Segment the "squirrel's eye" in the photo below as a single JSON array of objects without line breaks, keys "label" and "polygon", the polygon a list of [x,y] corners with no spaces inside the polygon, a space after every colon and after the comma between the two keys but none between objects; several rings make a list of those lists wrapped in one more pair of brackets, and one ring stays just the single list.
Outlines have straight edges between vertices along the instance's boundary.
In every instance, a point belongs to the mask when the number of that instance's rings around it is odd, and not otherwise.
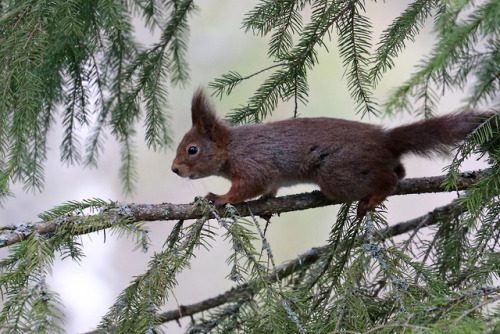
[{"label": "squirrel's eye", "polygon": [[193,155],[197,153],[198,151],[198,147],[194,146],[192,146],[188,148],[188,153],[189,155]]}]

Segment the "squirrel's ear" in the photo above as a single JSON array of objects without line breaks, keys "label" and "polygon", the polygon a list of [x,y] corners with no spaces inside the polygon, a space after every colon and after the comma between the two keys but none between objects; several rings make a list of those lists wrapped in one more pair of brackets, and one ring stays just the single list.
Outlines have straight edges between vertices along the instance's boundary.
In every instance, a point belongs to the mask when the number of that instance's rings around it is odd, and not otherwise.
[{"label": "squirrel's ear", "polygon": [[202,133],[210,132],[214,125],[218,120],[214,110],[204,92],[200,87],[195,93],[192,100],[191,113],[192,119],[192,123],[193,127],[196,127],[199,132]]},{"label": "squirrel's ear", "polygon": [[222,123],[218,118],[210,102],[203,91],[200,87],[195,93],[192,100],[191,112],[192,118],[192,124],[197,130],[200,133],[215,141],[223,137],[226,131],[225,127]]}]

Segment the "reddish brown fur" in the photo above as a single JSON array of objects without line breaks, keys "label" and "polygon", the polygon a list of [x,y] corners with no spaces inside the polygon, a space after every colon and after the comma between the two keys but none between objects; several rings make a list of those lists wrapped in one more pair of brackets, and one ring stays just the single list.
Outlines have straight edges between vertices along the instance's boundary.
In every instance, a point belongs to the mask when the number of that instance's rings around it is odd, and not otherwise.
[{"label": "reddish brown fur", "polygon": [[[408,153],[427,155],[458,143],[474,128],[480,115],[470,113],[454,114],[422,121],[388,130],[375,125],[332,118],[310,118],[292,119],[269,123],[250,124],[232,127],[219,120],[201,90],[194,94],[192,106],[192,128],[184,137],[178,147],[172,170],[181,176],[194,179],[214,175],[226,177],[232,182],[229,192],[224,195],[209,193],[206,197],[219,207],[227,203],[238,203],[260,195],[275,196],[279,187],[299,183],[317,183],[325,195],[333,199],[344,201],[359,201],[357,213],[361,216],[385,200],[394,190],[399,180],[404,177],[404,168],[399,160],[402,155]],[[189,154],[189,148],[195,146],[199,150],[194,154]]]}]

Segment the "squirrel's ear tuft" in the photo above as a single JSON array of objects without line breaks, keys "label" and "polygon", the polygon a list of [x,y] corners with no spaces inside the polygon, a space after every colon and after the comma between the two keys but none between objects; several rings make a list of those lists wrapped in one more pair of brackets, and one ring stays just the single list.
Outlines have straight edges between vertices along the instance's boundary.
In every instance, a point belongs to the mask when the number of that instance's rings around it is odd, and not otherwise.
[{"label": "squirrel's ear tuft", "polygon": [[200,121],[207,116],[215,117],[215,113],[203,89],[201,87],[196,90],[193,96],[191,109],[192,121],[193,125],[197,124]]},{"label": "squirrel's ear tuft", "polygon": [[203,89],[199,88],[194,94],[192,101],[191,111],[192,121],[192,125],[197,127],[201,131],[207,127],[213,126],[213,123],[217,122],[218,120],[214,110]]},{"label": "squirrel's ear tuft", "polygon": [[192,120],[192,125],[196,128],[199,133],[203,134],[213,140],[216,141],[226,136],[226,128],[218,118],[213,107],[202,88],[199,88],[193,95],[191,110]]}]

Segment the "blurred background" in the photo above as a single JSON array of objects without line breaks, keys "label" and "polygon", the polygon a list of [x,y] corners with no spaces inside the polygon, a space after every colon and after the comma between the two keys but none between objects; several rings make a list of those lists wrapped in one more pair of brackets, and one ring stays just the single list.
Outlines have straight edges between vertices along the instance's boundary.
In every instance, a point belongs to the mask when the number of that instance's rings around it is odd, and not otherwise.
[{"label": "blurred background", "polygon": [[[214,177],[194,181],[182,179],[170,171],[176,145],[190,126],[190,102],[193,91],[232,69],[245,76],[273,64],[267,57],[267,39],[245,33],[241,28],[244,16],[258,1],[200,1],[198,14],[192,17],[188,59],[191,71],[191,83],[183,88],[170,88],[169,108],[175,141],[172,148],[164,152],[150,152],[143,141],[145,130],[137,126],[136,148],[139,170],[139,177],[135,193],[127,197],[122,194],[118,171],[120,165],[119,146],[112,140],[108,140],[97,170],[61,165],[59,147],[63,135],[57,123],[50,134],[48,161],[45,169],[46,185],[43,193],[24,193],[20,184],[12,188],[16,196],[6,201],[0,209],[0,225],[38,222],[37,214],[70,200],[79,200],[96,197],[106,200],[141,203],[187,203],[193,201],[194,197],[208,192],[225,193],[229,187],[229,181]],[[119,294],[136,275],[143,273],[152,254],[161,249],[175,221],[148,223],[153,246],[148,253],[133,250],[133,241],[107,235],[105,243],[102,232],[81,237],[86,256],[80,264],[67,260],[55,262],[52,278],[48,279],[49,286],[61,296],[66,317],[65,327],[68,333],[82,333],[93,330]],[[299,255],[312,247],[325,245],[338,208],[331,207],[284,214],[273,218],[267,233],[276,261],[280,264]],[[299,106],[300,117],[326,116],[353,119],[359,119],[347,88],[333,33],[329,46],[330,54],[323,49],[319,51],[319,65],[309,75],[310,94],[308,106]],[[178,276],[179,285],[163,310],[175,309],[178,303],[184,305],[197,302],[220,293],[231,287],[234,283],[225,277],[231,272],[225,261],[230,254],[231,246],[219,237],[212,242],[212,250],[199,249],[190,269]],[[391,90],[407,79],[420,59],[428,53],[433,43],[433,37],[429,27],[425,27],[414,43],[410,44],[396,61],[396,70],[388,72],[376,91],[376,96],[382,103]],[[417,217],[440,205],[447,204],[456,194],[394,196],[387,201],[387,218],[391,224]],[[407,7],[408,1],[389,0],[382,2],[367,2],[366,11],[374,24],[375,42],[384,28]],[[264,73],[241,85],[228,97],[212,100],[220,116],[224,116],[230,109],[245,103],[259,84],[267,77]],[[408,177],[440,175],[452,157],[428,160],[423,158],[408,158],[404,160]],[[401,114],[391,118],[362,120],[390,127],[413,120],[415,116]],[[459,106],[461,94],[445,95],[439,107],[440,113],[449,113]],[[137,21],[137,39],[146,46],[158,38]],[[270,119],[285,119],[293,116],[293,106],[281,104]],[[181,321],[182,328],[175,322],[168,324],[167,333],[181,333],[189,322],[188,318]],[[281,189],[278,195],[314,190],[314,186]],[[465,165],[464,170],[480,169],[482,163],[472,160]],[[0,249],[1,257],[8,255],[6,249]],[[217,223],[211,222],[212,227],[217,230]]]}]

